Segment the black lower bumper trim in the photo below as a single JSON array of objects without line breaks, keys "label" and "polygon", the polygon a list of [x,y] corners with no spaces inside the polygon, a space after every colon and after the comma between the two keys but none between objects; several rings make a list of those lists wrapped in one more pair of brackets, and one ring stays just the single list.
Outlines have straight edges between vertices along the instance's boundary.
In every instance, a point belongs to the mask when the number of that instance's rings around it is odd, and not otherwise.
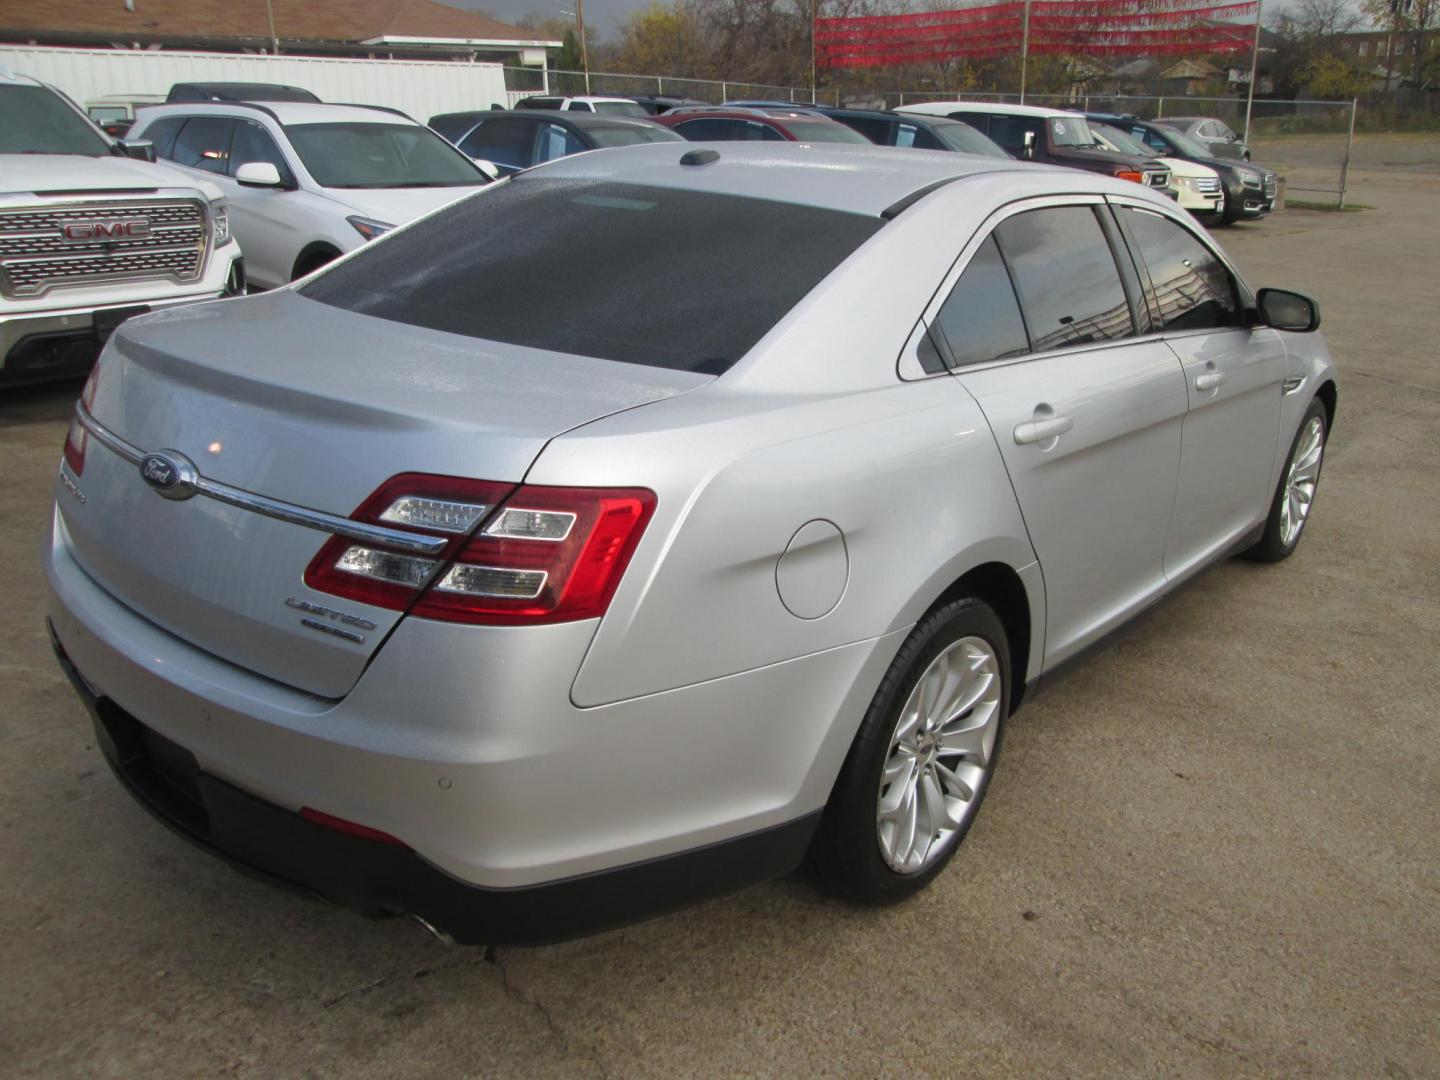
[{"label": "black lower bumper trim", "polygon": [[536,886],[501,889],[480,887],[452,877],[407,848],[335,831],[256,797],[200,769],[192,754],[149,728],[88,686],[50,629],[58,660],[91,714],[105,758],[125,788],[158,819],[181,836],[249,875],[344,906],[371,917],[410,914],[462,944],[512,945],[545,943],[581,936],[660,914],[722,893],[784,875],[800,865],[820,816],[818,812],[773,828],[671,856]]}]

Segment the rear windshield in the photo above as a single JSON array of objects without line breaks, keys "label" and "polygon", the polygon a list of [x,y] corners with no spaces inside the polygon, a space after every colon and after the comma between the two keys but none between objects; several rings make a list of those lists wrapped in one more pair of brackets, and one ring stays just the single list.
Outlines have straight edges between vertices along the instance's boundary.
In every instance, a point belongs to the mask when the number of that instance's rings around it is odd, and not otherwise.
[{"label": "rear windshield", "polygon": [[1010,155],[991,139],[967,123],[956,121],[955,122],[935,123],[932,128],[934,135],[951,150],[958,152],[976,154],[1009,160]]},{"label": "rear windshield", "polygon": [[659,142],[685,141],[682,136],[662,126],[646,124],[609,127],[603,126],[588,126],[584,129],[597,146],[604,148]]},{"label": "rear windshield", "polygon": [[603,181],[526,176],[500,184],[366,247],[360,254],[328,270],[301,290],[303,295],[332,306],[401,323],[522,346],[666,368],[720,374],[742,356],[806,294],[884,223],[875,217],[757,199]]},{"label": "rear windshield", "polygon": [[870,140],[858,132],[844,124],[831,120],[798,120],[787,118],[781,122],[797,141],[807,142],[848,143],[864,145],[871,145]]},{"label": "rear windshield", "polygon": [[601,101],[592,103],[595,111],[599,113],[643,118],[649,115],[639,103],[628,101]]}]

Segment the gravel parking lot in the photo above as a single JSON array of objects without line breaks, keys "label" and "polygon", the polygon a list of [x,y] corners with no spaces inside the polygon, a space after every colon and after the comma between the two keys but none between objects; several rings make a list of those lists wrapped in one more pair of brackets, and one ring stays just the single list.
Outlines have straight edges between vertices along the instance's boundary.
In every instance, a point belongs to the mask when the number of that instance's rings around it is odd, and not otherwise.
[{"label": "gravel parking lot", "polygon": [[44,590],[36,556],[75,385],[9,393],[0,399],[0,546],[8,573],[0,629],[5,699],[0,726],[0,1068],[5,1077],[840,1074],[1440,1076],[1440,688],[1440,381],[1435,358],[1440,336],[1440,137],[1360,138],[1350,198],[1376,208],[1354,214],[1291,210],[1220,233],[1253,285],[1290,285],[1320,298],[1328,341],[1342,368],[1339,413],[1314,519],[1295,558],[1271,568],[1233,561],[1213,569],[1016,717],[986,806],[960,855],[933,887],[899,909],[861,911],[824,898],[798,876],[654,921],[561,946],[492,952],[444,947],[407,921],[371,922],[255,884],[167,833],[119,789],[94,747],[87,718],[51,658],[43,627]]}]

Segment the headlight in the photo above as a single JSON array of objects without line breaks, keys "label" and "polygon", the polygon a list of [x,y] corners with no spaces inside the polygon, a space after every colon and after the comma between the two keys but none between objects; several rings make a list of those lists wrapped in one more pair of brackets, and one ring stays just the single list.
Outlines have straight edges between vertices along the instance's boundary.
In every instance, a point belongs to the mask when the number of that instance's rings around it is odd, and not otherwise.
[{"label": "headlight", "polygon": [[372,240],[395,227],[392,224],[359,216],[351,216],[346,219],[366,241]]},{"label": "headlight", "polygon": [[1262,178],[1260,174],[1249,170],[1242,170],[1240,173],[1242,184],[1247,187],[1260,188],[1262,185]]},{"label": "headlight", "polygon": [[223,200],[210,203],[210,213],[214,246],[218,248],[229,242],[231,234],[228,213],[228,204]]},{"label": "headlight", "polygon": [[1187,176],[1175,177],[1175,182],[1180,186],[1193,190],[1196,185],[1196,178]]}]

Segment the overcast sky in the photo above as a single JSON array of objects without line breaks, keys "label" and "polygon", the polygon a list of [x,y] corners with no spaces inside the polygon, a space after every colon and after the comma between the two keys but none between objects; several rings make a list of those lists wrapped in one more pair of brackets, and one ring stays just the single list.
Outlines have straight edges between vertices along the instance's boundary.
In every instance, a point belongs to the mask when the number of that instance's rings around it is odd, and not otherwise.
[{"label": "overcast sky", "polygon": [[[442,0],[453,6],[486,12],[503,21],[513,22],[532,11],[544,17],[561,16],[564,11],[575,11],[574,5],[564,0]],[[590,26],[592,41],[596,36],[606,38],[613,36],[619,23],[632,12],[647,7],[651,0],[585,0],[585,19]]]}]

